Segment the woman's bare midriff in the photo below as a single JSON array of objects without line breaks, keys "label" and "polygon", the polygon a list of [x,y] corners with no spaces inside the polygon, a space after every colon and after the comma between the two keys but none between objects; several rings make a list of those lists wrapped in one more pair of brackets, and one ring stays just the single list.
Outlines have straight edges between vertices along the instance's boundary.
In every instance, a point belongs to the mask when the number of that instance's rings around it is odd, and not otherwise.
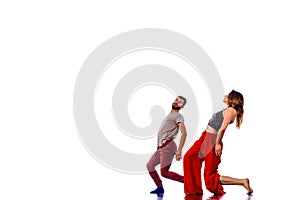
[{"label": "woman's bare midriff", "polygon": [[206,132],[213,133],[213,134],[217,134],[217,131],[213,128],[211,126],[207,125]]}]

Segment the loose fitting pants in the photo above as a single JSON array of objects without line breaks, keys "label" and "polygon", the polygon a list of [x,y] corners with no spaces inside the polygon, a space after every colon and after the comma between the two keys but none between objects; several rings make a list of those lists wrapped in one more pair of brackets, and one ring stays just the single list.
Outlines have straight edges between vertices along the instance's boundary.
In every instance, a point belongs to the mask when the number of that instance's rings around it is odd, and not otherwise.
[{"label": "loose fitting pants", "polygon": [[162,182],[155,168],[158,164],[160,164],[161,170],[161,175],[166,178],[181,182],[183,183],[184,179],[183,176],[180,175],[176,173],[169,171],[170,168],[175,154],[176,154],[177,148],[176,143],[172,140],[162,147],[158,149],[157,150],[152,156],[147,164],[147,168],[149,173],[156,185],[158,187],[162,186]]},{"label": "loose fitting pants", "polygon": [[204,131],[202,135],[186,153],[183,160],[184,166],[184,192],[187,194],[203,194],[201,178],[201,169],[203,161],[205,161],[204,175],[204,179],[207,190],[208,190],[216,195],[221,195],[225,194],[222,186],[220,182],[220,176],[218,172],[218,166],[222,160],[215,155],[215,144],[217,135],[215,134]]}]

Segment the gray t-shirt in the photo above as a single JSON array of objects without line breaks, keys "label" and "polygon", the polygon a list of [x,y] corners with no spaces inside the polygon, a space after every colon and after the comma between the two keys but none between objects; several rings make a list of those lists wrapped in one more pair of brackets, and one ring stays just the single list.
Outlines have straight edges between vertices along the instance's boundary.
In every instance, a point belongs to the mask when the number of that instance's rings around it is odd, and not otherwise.
[{"label": "gray t-shirt", "polygon": [[171,112],[170,114],[166,116],[166,117],[163,121],[158,133],[158,146],[162,146],[166,141],[175,139],[178,133],[179,129],[178,123],[184,123],[184,119],[182,115],[180,113],[176,112]]}]

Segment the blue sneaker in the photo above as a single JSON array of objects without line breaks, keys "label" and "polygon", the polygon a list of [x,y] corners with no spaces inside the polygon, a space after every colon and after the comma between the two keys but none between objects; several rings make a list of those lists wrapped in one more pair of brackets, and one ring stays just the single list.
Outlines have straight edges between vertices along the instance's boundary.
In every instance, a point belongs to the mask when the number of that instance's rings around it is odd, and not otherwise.
[{"label": "blue sneaker", "polygon": [[160,193],[156,194],[158,198],[156,199],[158,200],[162,200],[164,195],[164,193]]},{"label": "blue sneaker", "polygon": [[164,193],[164,189],[163,186],[161,186],[159,187],[154,190],[149,193],[151,194],[163,194]]}]

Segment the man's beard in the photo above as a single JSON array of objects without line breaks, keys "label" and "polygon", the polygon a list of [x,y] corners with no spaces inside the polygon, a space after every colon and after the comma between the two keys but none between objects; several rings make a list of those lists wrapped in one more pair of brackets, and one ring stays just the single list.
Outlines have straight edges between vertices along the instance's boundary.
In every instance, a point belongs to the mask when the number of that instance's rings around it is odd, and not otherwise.
[{"label": "man's beard", "polygon": [[172,105],[172,109],[175,110],[180,110],[182,108]]}]

